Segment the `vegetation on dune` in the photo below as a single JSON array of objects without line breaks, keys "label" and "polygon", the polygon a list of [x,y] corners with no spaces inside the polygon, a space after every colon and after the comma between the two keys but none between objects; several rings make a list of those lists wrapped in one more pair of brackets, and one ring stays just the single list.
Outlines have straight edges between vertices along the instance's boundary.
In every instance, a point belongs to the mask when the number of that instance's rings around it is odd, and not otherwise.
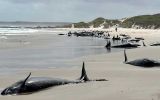
[{"label": "vegetation on dune", "polygon": [[[129,18],[128,18],[122,22],[123,21],[117,20],[106,19],[101,17],[97,18],[90,22],[86,23],[84,22],[74,23],[74,27],[77,28],[90,28],[88,27],[93,26],[95,28],[99,27],[103,25],[105,27],[103,28],[108,28],[113,26],[118,25],[121,27],[128,28],[143,28],[148,29],[152,28],[155,29],[160,28],[160,14],[157,14],[153,15],[145,15],[137,16]],[[64,27],[70,27],[73,25],[69,24],[71,25],[67,25]]]},{"label": "vegetation on dune", "polygon": [[105,19],[101,17],[100,17],[98,18],[97,18],[90,22],[86,23],[84,22],[74,23],[75,28],[90,28],[88,27],[93,26],[94,28],[101,27],[99,26],[104,25],[104,28],[107,28],[115,25],[120,23],[120,21],[118,20],[113,20]]},{"label": "vegetation on dune", "polygon": [[74,23],[74,27],[77,28],[89,28],[89,24],[84,22],[80,22],[78,23]]},{"label": "vegetation on dune", "polygon": [[[89,24],[84,22],[79,22],[77,23],[72,23],[74,24],[74,28],[89,28]],[[63,28],[71,28],[72,26],[72,24],[67,25],[63,26]]]},{"label": "vegetation on dune", "polygon": [[112,20],[106,19],[106,23],[104,24],[104,28],[108,28],[113,26],[118,25],[121,23],[119,20]]},{"label": "vegetation on dune", "polygon": [[106,21],[107,20],[101,17],[95,19],[92,21],[88,23],[91,25],[93,25],[93,27],[98,27]]},{"label": "vegetation on dune", "polygon": [[128,28],[132,28],[133,25],[137,25],[143,28],[156,28],[154,29],[160,28],[160,14],[157,14],[153,15],[147,15],[137,16],[129,18],[122,23],[121,26],[124,27]]}]

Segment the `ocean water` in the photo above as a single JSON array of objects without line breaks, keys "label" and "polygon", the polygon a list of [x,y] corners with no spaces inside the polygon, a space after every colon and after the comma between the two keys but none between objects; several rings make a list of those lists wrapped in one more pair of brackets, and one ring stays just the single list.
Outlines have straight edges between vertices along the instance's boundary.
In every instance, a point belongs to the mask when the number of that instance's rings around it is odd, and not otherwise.
[{"label": "ocean water", "polygon": [[[58,22],[60,23],[56,22],[0,22],[0,36],[1,34],[4,35],[2,34],[9,35],[20,35],[32,33],[41,32],[45,32],[50,33],[48,32],[52,33],[57,31],[55,30],[54,30],[51,28],[46,28],[48,27],[52,27],[61,26],[69,24],[70,23]],[[38,27],[42,27],[43,28],[38,28]]]},{"label": "ocean water", "polygon": [[16,27],[22,28],[27,27],[40,27],[38,26],[43,27],[49,27],[47,26],[53,27],[67,25],[71,23],[65,22],[29,22],[17,21],[15,22],[0,22],[0,26],[1,28],[4,27],[13,27],[11,28]]},{"label": "ocean water", "polygon": [[[61,32],[66,34],[66,31],[56,30],[53,29],[49,31],[55,34],[47,34],[49,29],[45,30],[39,29],[34,30],[36,29],[14,28],[0,28],[1,35],[0,37],[4,37],[5,36],[7,38],[0,38],[0,68],[0,74],[12,73],[26,69],[53,68],[69,67],[80,66],[76,64],[78,63],[74,63],[74,59],[84,56],[102,54],[107,54],[111,52],[114,52],[122,50],[120,49],[113,49],[109,51],[104,47],[106,44],[106,40],[102,38],[88,37],[76,37],[72,36],[72,37],[65,36],[61,36],[57,35]],[[5,48],[2,49],[2,43]],[[38,34],[39,32],[44,34]],[[12,44],[14,45],[12,48]]]}]

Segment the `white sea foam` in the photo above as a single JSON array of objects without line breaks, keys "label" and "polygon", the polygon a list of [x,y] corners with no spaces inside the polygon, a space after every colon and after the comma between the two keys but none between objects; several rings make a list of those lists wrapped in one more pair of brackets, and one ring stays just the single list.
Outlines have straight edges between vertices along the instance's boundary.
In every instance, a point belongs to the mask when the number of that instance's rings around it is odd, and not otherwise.
[{"label": "white sea foam", "polygon": [[28,33],[33,32],[37,32],[37,30],[33,29],[19,28],[0,28],[0,33],[26,33],[30,32]]},{"label": "white sea foam", "polygon": [[53,29],[38,29],[24,28],[0,28],[0,34],[1,36],[8,35],[24,35],[39,34],[54,34],[65,33],[67,32],[63,30]]}]

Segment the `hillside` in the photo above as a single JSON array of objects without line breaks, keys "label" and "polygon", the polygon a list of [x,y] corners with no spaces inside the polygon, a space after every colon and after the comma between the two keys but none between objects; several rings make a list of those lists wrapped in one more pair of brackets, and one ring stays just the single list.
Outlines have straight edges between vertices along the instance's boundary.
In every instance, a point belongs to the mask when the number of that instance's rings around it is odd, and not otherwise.
[{"label": "hillside", "polygon": [[[128,18],[124,18],[119,20],[115,19],[116,20],[112,19],[106,19],[101,17],[97,18],[92,21],[88,22],[85,22],[73,23],[75,28],[87,28],[92,27],[97,28],[101,27],[102,28],[107,28],[112,27],[118,25],[119,27],[130,28],[136,28],[151,29],[156,29],[160,28],[160,14],[156,14],[152,15],[146,15],[136,16]],[[69,24],[71,25],[67,25],[64,27],[70,27],[73,25]]]},{"label": "hillside", "polygon": [[[100,17],[93,20],[94,21],[87,22],[83,22],[73,23],[75,28],[88,28],[92,27],[96,28],[100,27],[107,28],[111,27],[115,25],[120,24],[120,21],[118,20],[113,20],[107,19]],[[72,24],[70,24],[68,25],[63,26],[66,28],[72,27]]]},{"label": "hillside", "polygon": [[106,19],[105,19],[101,17],[94,19],[93,21],[89,22],[89,25],[92,26],[93,24],[93,27],[98,27],[105,22]]},{"label": "hillside", "polygon": [[123,27],[131,28],[135,27],[140,28],[150,29],[151,28],[155,29],[160,28],[160,14],[157,14],[153,15],[147,15],[137,16],[129,18],[124,21],[123,22],[121,25]]}]

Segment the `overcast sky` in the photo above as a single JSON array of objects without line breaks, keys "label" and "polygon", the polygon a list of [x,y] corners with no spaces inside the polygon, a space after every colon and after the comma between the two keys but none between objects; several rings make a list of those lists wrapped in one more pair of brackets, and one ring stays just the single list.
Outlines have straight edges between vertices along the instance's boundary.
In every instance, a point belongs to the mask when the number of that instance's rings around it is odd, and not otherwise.
[{"label": "overcast sky", "polygon": [[93,18],[100,17],[116,19],[132,16],[138,15],[149,14],[160,13],[160,0],[0,0],[0,21],[42,21],[63,22],[68,22],[89,21],[95,19]]}]

